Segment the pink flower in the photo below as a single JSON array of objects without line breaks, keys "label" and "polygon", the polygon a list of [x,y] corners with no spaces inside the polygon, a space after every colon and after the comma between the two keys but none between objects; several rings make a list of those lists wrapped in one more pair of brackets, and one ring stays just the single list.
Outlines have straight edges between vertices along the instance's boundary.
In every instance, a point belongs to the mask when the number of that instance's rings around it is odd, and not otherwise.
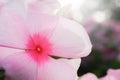
[{"label": "pink flower", "polygon": [[[91,44],[88,36],[86,32],[81,25],[73,21],[71,21],[61,17],[49,15],[37,12],[31,11],[28,13],[26,17],[21,16],[21,15],[16,12],[10,11],[4,9],[1,13],[0,16],[0,67],[4,68],[6,71],[6,76],[7,76],[9,80],[75,80],[77,69],[71,66],[71,63],[65,62],[67,61],[63,59],[73,59],[87,56],[90,53],[91,49]],[[55,59],[57,58],[62,58],[60,59]]]},{"label": "pink flower", "polygon": [[78,80],[120,80],[120,69],[109,69],[106,76],[101,78],[97,78],[96,75],[92,74],[93,73],[88,73],[78,78]]},{"label": "pink flower", "polygon": [[101,80],[120,80],[120,69],[115,69],[117,70],[113,69],[109,69],[106,76],[100,79]]},{"label": "pink flower", "polygon": [[95,75],[91,73],[88,73],[84,75],[79,78],[78,80],[98,80],[98,79]]}]

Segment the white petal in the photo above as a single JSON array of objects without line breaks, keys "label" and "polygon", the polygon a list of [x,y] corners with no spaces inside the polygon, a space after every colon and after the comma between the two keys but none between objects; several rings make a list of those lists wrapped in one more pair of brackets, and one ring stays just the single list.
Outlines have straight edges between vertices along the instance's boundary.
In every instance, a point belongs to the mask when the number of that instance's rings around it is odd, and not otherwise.
[{"label": "white petal", "polygon": [[89,38],[88,35],[83,27],[84,26],[82,26],[79,24],[73,21],[68,20],[64,18],[60,18],[60,19],[57,25],[56,26],[56,27],[51,38],[51,42],[55,43],[54,44],[53,49],[54,47],[54,51],[55,52],[51,53],[51,55],[70,58],[75,58],[87,56],[91,51],[91,48],[92,46]]}]

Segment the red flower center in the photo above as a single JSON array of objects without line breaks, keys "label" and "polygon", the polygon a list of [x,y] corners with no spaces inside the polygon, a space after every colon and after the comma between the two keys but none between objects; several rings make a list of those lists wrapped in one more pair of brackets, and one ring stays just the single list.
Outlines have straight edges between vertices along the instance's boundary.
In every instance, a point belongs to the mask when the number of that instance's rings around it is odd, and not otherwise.
[{"label": "red flower center", "polygon": [[37,54],[38,53],[39,53],[43,50],[39,47],[36,47]]},{"label": "red flower center", "polygon": [[33,58],[33,60],[39,63],[40,62],[42,62],[48,60],[49,54],[50,53],[52,53],[52,45],[46,37],[38,34],[36,34],[31,37],[29,37],[29,39],[26,46],[27,46],[27,53],[31,56],[29,57]]}]

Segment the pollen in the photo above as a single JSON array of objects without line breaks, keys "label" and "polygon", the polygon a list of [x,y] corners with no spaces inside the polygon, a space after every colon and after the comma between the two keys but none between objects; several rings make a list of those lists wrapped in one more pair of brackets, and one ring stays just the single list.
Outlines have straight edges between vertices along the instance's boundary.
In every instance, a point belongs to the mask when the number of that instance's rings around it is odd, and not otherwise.
[{"label": "pollen", "polygon": [[39,53],[41,50],[41,48],[37,47],[36,51],[37,50]]},{"label": "pollen", "polygon": [[37,47],[36,50],[37,52],[41,52],[41,48],[39,47]]}]

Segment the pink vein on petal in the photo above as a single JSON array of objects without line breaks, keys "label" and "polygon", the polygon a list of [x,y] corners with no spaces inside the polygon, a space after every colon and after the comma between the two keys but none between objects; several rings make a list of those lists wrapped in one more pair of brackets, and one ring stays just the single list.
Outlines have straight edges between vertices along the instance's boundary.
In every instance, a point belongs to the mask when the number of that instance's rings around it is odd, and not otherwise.
[{"label": "pink vein on petal", "polygon": [[11,46],[4,45],[0,45],[0,47],[3,47],[16,49],[22,50],[26,50],[27,49],[21,48],[19,48]]}]

